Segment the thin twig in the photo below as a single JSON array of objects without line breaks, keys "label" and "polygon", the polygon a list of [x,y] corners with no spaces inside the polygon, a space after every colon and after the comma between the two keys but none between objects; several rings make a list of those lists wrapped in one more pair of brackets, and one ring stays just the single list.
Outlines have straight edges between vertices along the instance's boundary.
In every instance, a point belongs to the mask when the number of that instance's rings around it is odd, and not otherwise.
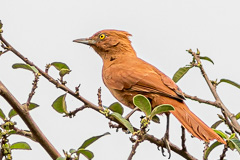
[{"label": "thin twig", "polygon": [[182,126],[181,125],[182,133],[181,139],[182,141],[182,149],[183,151],[187,151],[187,149],[185,144],[186,140],[185,132],[185,128]]},{"label": "thin twig", "polygon": [[226,153],[228,149],[228,148],[225,144],[224,147],[222,154],[220,156],[220,160],[224,160],[225,155],[226,157]]},{"label": "thin twig", "polygon": [[128,113],[124,118],[127,120],[130,118],[135,111],[139,110],[138,106],[137,108],[136,106],[135,108],[131,110],[132,111]]},{"label": "thin twig", "polygon": [[139,145],[141,141],[136,140],[135,144],[132,146],[132,149],[130,154],[127,160],[132,160],[133,157],[136,152],[136,150]]},{"label": "thin twig", "polygon": [[15,127],[13,129],[17,132],[15,134],[23,136],[28,138],[36,142],[37,141],[33,136],[33,134],[29,131],[22,130],[17,128],[18,127],[13,126]]},{"label": "thin twig", "polygon": [[98,103],[99,107],[103,108],[101,97],[101,86],[98,90],[97,97],[98,95]]},{"label": "thin twig", "polygon": [[184,92],[184,96],[189,99],[199,102],[199,103],[203,103],[211,105],[216,107],[219,108],[218,104],[217,103],[212,101],[206,100],[199,98],[196,96],[192,96],[185,93]]},{"label": "thin twig", "polygon": [[26,104],[27,104],[28,107],[30,104],[30,102],[32,98],[35,93],[36,87],[37,89],[37,85],[39,78],[39,74],[35,74],[35,80],[34,78],[32,89],[30,93]]},{"label": "thin twig", "polygon": [[86,108],[88,108],[88,106],[86,105],[84,105],[80,107],[75,109],[76,110],[71,111],[62,117],[70,117],[71,118],[75,116],[77,112],[78,112]]}]

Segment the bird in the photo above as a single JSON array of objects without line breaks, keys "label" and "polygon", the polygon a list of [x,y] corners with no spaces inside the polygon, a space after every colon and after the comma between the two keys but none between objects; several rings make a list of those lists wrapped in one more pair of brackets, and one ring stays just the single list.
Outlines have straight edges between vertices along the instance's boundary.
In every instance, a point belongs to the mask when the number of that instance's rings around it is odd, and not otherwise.
[{"label": "bird", "polygon": [[134,109],[133,98],[136,94],[141,94],[148,98],[153,108],[162,104],[169,104],[173,106],[174,110],[169,112],[176,117],[183,127],[195,137],[206,142],[216,139],[219,143],[227,144],[224,140],[193,113],[190,110],[184,101],[185,99],[184,95],[180,88],[176,85],[174,81],[154,66],[139,58],[131,44],[129,37],[132,35],[125,31],[110,29],[106,29],[98,32],[88,38],[81,38],[72,41],[74,42],[81,43],[89,46],[94,49],[96,53],[100,56],[103,62],[102,73],[102,78],[105,85],[116,99],[127,107]]}]

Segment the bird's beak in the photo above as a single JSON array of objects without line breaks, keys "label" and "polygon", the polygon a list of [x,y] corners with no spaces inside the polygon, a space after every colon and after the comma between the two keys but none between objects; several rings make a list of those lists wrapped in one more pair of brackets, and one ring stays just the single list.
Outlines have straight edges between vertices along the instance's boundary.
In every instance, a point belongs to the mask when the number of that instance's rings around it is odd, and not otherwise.
[{"label": "bird's beak", "polygon": [[96,41],[88,38],[80,38],[82,39],[77,39],[72,41],[75,42],[84,44],[88,45],[92,45],[96,44]]}]

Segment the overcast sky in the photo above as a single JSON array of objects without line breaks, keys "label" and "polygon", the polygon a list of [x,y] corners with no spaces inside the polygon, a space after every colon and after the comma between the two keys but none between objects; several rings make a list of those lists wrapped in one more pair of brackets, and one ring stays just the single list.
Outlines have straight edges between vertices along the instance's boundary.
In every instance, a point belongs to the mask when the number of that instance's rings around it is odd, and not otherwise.
[{"label": "overcast sky", "polygon": [[[55,1],[44,0],[40,1],[24,0],[16,0],[6,1],[0,0],[0,18],[4,26],[3,36],[19,51],[43,70],[48,63],[58,61],[66,63],[72,71],[66,78],[68,87],[73,90],[80,83],[80,94],[97,105],[97,89],[102,86],[102,100],[104,105],[109,105],[116,101],[104,85],[101,78],[101,72],[102,62],[99,56],[87,46],[71,42],[75,39],[89,37],[96,32],[103,29],[117,29],[127,31],[132,34],[131,42],[139,57],[154,65],[171,78],[179,67],[183,67],[191,61],[191,56],[184,50],[192,48],[195,52],[198,47],[202,55],[210,57],[215,63],[214,65],[207,61],[203,62],[206,71],[211,80],[227,78],[240,83],[239,68],[239,44],[240,30],[239,11],[240,1],[232,1],[214,0],[210,1],[204,0],[200,1],[180,0],[151,0],[147,1],[129,0],[116,1],[108,0],[71,0],[67,1],[61,0]],[[64,118],[52,109],[51,105],[54,100],[64,92],[51,84],[41,76],[39,84],[32,102],[39,104],[39,108],[31,112],[33,118],[48,138],[61,154],[63,149],[77,148],[89,137],[108,132],[112,135],[104,137],[88,148],[94,152],[96,160],[127,160],[132,145],[129,139],[130,135],[126,135],[123,131],[116,132],[108,127],[108,120],[98,113],[89,109],[80,112],[72,119]],[[23,63],[20,59],[9,52],[0,57],[0,79],[21,103],[25,103],[32,86],[33,74],[24,70],[14,70],[11,66],[15,63]],[[194,68],[177,84],[185,93],[209,100],[214,100],[199,70]],[[44,160],[50,159],[46,152],[37,144],[19,136],[10,137],[10,142],[25,141],[31,145],[33,151],[13,151],[14,160]],[[225,105],[234,113],[239,113],[240,90],[227,84],[221,84],[217,90]],[[219,119],[216,114],[220,114],[220,110],[210,106],[187,100],[186,102],[191,110],[210,126]],[[139,147],[133,159],[135,160],[148,159],[155,160],[164,159],[156,146],[144,141]],[[202,159],[203,142],[187,134],[187,144],[189,152],[198,158]],[[170,141],[180,146],[181,127],[179,122],[171,115],[170,134]],[[150,133],[161,138],[165,132],[165,116],[161,116],[161,124],[151,124]],[[68,109],[72,110],[81,106],[80,102],[68,95],[67,100]],[[0,108],[7,112],[12,108],[0,97]],[[139,126],[139,119],[141,113],[137,113],[130,119],[134,126]],[[209,159],[218,159],[223,146],[212,152]],[[231,151],[227,153],[227,159],[235,159],[240,154]],[[27,129],[18,116],[12,120],[18,121],[18,128]],[[58,79],[58,72],[52,67],[48,73]],[[182,158],[172,152],[172,159],[182,159]],[[222,125],[218,128],[224,131],[227,128]],[[125,108],[125,114],[129,113],[129,109]]]}]

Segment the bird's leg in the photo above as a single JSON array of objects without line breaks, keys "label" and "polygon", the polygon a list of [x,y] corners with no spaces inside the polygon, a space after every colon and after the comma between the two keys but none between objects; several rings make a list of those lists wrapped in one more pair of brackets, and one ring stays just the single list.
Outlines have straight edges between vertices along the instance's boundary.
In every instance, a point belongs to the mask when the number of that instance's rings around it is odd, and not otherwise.
[{"label": "bird's leg", "polygon": [[[165,135],[164,136],[162,139],[164,142],[164,143],[169,155],[169,159],[168,157],[169,160],[171,156],[169,141],[169,119],[170,113],[166,113],[167,122]],[[163,146],[162,148],[162,152],[163,156],[165,156]]]},{"label": "bird's leg", "polygon": [[136,107],[135,108],[123,118],[127,119],[125,120],[129,120],[130,116],[136,111],[140,108]]}]

